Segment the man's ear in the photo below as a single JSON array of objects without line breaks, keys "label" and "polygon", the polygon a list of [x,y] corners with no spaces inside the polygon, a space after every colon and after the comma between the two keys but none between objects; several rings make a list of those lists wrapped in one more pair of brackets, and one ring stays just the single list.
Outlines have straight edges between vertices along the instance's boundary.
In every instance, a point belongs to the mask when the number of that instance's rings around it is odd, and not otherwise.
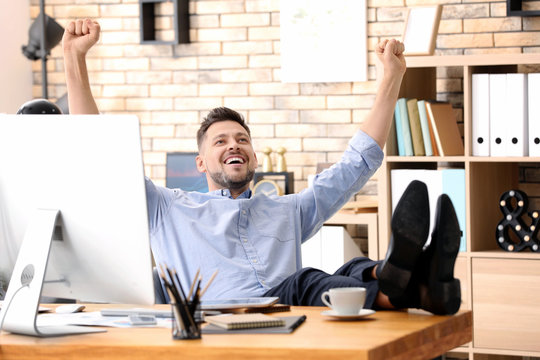
[{"label": "man's ear", "polygon": [[203,157],[199,154],[198,156],[197,154],[196,160],[195,158],[197,168],[199,172],[204,173],[206,173],[206,168],[205,166]]}]

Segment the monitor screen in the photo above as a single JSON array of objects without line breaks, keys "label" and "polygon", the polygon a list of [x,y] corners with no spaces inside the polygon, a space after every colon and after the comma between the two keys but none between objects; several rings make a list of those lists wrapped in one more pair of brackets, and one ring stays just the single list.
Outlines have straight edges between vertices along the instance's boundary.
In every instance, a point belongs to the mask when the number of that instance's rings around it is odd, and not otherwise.
[{"label": "monitor screen", "polygon": [[196,158],[199,153],[193,152],[176,152],[167,154],[167,165],[166,186],[169,188],[179,188],[186,191],[208,192],[208,186],[205,173],[199,172],[196,165]]},{"label": "monitor screen", "polygon": [[[5,281],[11,279],[2,310],[2,317],[8,310],[3,329],[11,331],[9,327],[18,315],[7,308],[17,308],[25,303],[39,301],[40,295],[74,299],[90,302],[154,304],[154,293],[140,132],[138,119],[134,116],[113,115],[0,115],[0,274]],[[45,280],[40,280],[42,264],[44,263]]]}]

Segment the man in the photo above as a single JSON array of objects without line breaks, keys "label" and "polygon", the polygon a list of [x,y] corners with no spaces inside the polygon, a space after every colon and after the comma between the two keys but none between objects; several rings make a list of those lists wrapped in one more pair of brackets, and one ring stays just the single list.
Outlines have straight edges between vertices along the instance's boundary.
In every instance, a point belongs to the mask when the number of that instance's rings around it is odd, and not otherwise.
[{"label": "man", "polygon": [[[197,134],[199,153],[196,161],[199,171],[206,173],[210,193],[193,193],[157,187],[147,178],[146,183],[152,249],[157,263],[164,263],[177,269],[182,283],[189,284],[199,268],[205,280],[217,269],[219,274],[206,293],[205,298],[224,298],[258,296],[280,296],[280,302],[295,305],[321,305],[321,294],[332,287],[367,287],[366,307],[389,308],[415,307],[442,314],[450,314],[459,310],[460,296],[459,281],[453,278],[453,269],[459,243],[459,228],[451,202],[443,195],[439,200],[435,230],[430,247],[423,251],[429,232],[429,205],[426,185],[415,181],[409,186],[396,208],[392,222],[392,237],[386,259],[381,263],[363,257],[352,260],[332,275],[311,268],[301,269],[300,244],[309,238],[363,186],[381,164],[383,156],[382,149],[387,138],[398,93],[406,67],[401,42],[390,40],[377,44],[376,53],[384,68],[384,73],[371,111],[350,143],[341,161],[315,178],[313,186],[299,193],[280,197],[252,196],[249,184],[258,165],[249,130],[241,115],[231,109],[219,108],[212,110],[204,120]],[[64,55],[70,112],[74,114],[97,114],[98,110],[91,93],[85,61],[86,52],[99,40],[99,23],[86,19],[72,22],[67,26],[63,40]]]}]

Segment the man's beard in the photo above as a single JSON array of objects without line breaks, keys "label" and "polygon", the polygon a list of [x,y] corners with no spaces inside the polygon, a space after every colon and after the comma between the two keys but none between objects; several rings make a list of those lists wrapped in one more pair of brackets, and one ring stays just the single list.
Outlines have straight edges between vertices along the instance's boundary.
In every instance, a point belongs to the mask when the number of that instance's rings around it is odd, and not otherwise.
[{"label": "man's beard", "polygon": [[217,184],[224,188],[231,189],[235,190],[244,188],[248,184],[250,183],[254,176],[255,171],[248,169],[246,176],[242,179],[238,180],[234,180],[229,177],[225,172],[208,172],[212,180]]}]

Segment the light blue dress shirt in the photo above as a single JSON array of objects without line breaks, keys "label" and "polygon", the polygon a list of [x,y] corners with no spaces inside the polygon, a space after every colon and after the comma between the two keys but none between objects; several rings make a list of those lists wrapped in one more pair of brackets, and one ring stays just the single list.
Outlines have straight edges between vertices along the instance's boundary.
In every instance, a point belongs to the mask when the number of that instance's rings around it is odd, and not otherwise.
[{"label": "light blue dress shirt", "polygon": [[251,297],[260,296],[302,267],[301,260],[301,243],[314,235],[328,218],[338,211],[367,181],[381,164],[384,155],[377,143],[364,132],[360,131],[350,141],[348,147],[340,161],[314,178],[313,185],[299,193],[281,196],[252,195],[250,189],[233,200],[228,189],[219,190],[208,193],[189,192],[155,186],[150,180],[146,178],[146,187],[152,251],[157,264],[165,264],[176,269],[184,287],[189,287],[196,272],[200,268],[203,287],[216,269],[220,271],[204,295],[204,299]]}]

